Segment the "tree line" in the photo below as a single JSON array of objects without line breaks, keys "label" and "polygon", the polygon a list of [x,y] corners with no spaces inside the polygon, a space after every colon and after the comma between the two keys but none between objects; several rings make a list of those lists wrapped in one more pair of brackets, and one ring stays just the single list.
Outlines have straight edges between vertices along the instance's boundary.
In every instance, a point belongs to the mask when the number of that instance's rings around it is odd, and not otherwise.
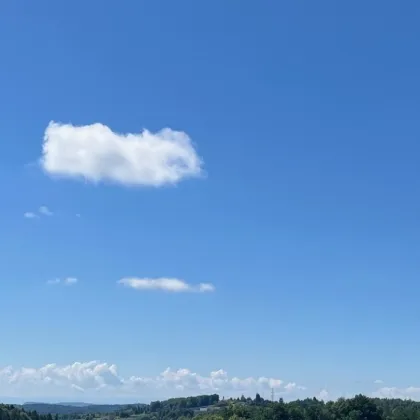
[{"label": "tree line", "polygon": [[14,405],[8,405],[0,404],[0,420],[59,420],[58,415],[56,415],[53,417],[51,413],[45,414],[39,414],[35,411],[26,411],[21,408]]},{"label": "tree line", "polygon": [[235,399],[224,399],[220,400],[217,394],[183,398],[174,398],[163,401],[154,401],[149,404],[139,404],[120,406],[118,411],[80,414],[80,412],[60,414],[40,414],[35,411],[12,405],[0,405],[0,420],[115,420],[128,418],[132,420],[191,420],[194,416],[194,420],[420,420],[420,403],[412,400],[370,398],[363,395],[358,395],[353,398],[325,402],[314,398],[286,402],[281,399],[275,402],[264,400],[258,393],[254,399],[242,397]]}]

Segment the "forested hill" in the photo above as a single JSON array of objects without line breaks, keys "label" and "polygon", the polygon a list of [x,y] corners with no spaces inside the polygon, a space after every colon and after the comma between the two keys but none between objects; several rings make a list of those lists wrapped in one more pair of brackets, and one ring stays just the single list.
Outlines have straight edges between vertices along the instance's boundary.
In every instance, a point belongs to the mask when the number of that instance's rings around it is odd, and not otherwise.
[{"label": "forested hill", "polygon": [[169,399],[165,401],[156,401],[149,404],[121,405],[117,406],[113,405],[89,405],[90,410],[96,407],[101,411],[106,407],[112,407],[111,411],[106,412],[100,411],[85,413],[77,412],[82,407],[58,405],[60,407],[72,408],[73,412],[67,412],[57,413],[54,405],[42,404],[43,408],[48,407],[55,409],[55,413],[44,414],[27,408],[10,405],[0,405],[0,420],[117,420],[121,419],[136,420],[188,420],[194,417],[194,420],[420,420],[420,403],[411,400],[389,399],[375,399],[360,395],[350,399],[340,399],[334,402],[326,402],[320,401],[315,398],[295,401],[286,403],[282,400],[275,402],[265,400],[258,395],[253,399],[244,397],[237,399],[219,400],[219,395],[209,395],[194,397]]},{"label": "forested hill", "polygon": [[197,420],[241,420],[245,419],[260,420],[420,420],[420,403],[411,400],[391,399],[375,399],[360,395],[350,399],[342,398],[334,402],[326,402],[320,401],[315,398],[302,400],[298,400],[286,403],[281,400],[277,402],[264,401],[257,393],[256,398],[251,402],[243,397],[235,402],[228,402],[224,408],[219,411],[212,411],[197,415]]},{"label": "forested hill", "polygon": [[[0,404],[0,420],[32,420],[26,412],[25,412],[21,409],[12,405],[6,405]],[[45,418],[39,418],[39,420],[47,420],[47,419],[46,415]]]},{"label": "forested hill", "polygon": [[84,406],[71,404],[68,405],[64,403],[58,404],[37,403],[31,402],[33,403],[26,403],[21,407],[26,411],[35,411],[40,414],[49,414],[47,413],[56,414],[85,414],[106,413],[110,413],[120,411],[125,409],[128,405],[95,405],[97,404],[83,405]]},{"label": "forested hill", "polygon": [[67,404],[65,403],[56,404],[38,403],[34,402],[26,403],[21,407],[27,412],[35,411],[39,414],[42,414],[75,415],[101,414],[116,413],[117,416],[125,418],[142,414],[149,411],[154,412],[161,409],[165,410],[180,409],[193,409],[210,406],[219,402],[219,395],[215,394],[213,395],[205,395],[182,398],[174,398],[163,401],[155,401],[149,404],[125,404],[105,405],[74,403]]}]

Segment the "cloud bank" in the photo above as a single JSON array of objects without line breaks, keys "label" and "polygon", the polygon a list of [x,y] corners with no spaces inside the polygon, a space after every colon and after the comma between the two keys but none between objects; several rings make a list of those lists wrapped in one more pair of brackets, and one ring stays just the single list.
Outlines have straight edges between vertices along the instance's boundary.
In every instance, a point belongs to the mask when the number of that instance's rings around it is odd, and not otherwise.
[{"label": "cloud bank", "polygon": [[383,398],[394,398],[420,400],[420,387],[415,387],[411,386],[406,388],[388,387],[383,387],[374,392],[373,395],[374,397]]},{"label": "cloud bank", "polygon": [[119,134],[114,132],[107,126],[99,123],[82,126],[52,122],[45,129],[41,165],[47,174],[71,178],[77,178],[96,183],[106,181],[129,186],[150,186],[157,187],[169,184],[175,184],[184,179],[199,176],[202,172],[202,161],[198,155],[189,136],[185,133],[167,128],[155,133],[145,130],[140,133]]},{"label": "cloud bank", "polygon": [[[272,388],[276,399],[281,397],[287,400],[314,396],[305,387],[294,382],[287,382],[277,378],[269,377],[232,377],[223,369],[212,371],[205,376],[187,369],[166,369],[156,376],[126,375],[121,375],[116,365],[98,361],[90,361],[61,365],[52,363],[38,368],[31,367],[13,368],[12,366],[0,367],[0,396],[7,398],[34,399],[48,401],[60,400],[64,397],[70,400],[77,398],[92,401],[122,401],[139,402],[173,397],[215,393],[227,397],[236,397],[242,395],[254,397],[257,392],[265,398],[270,398]],[[420,400],[420,387],[411,386],[406,388],[388,387],[383,387],[372,393],[372,396],[382,398],[396,398]],[[351,398],[353,394],[334,393],[334,397],[327,389],[323,389],[318,393],[317,398],[326,401],[345,396]]]},{"label": "cloud bank", "polygon": [[118,281],[119,284],[138,290],[155,290],[178,293],[183,292],[194,292],[203,293],[216,291],[214,285],[210,283],[200,283],[196,285],[189,284],[183,280],[175,278],[158,278],[154,279],[148,278],[123,278]]},{"label": "cloud bank", "polygon": [[39,368],[23,368],[15,369],[11,367],[0,368],[0,395],[11,397],[47,397],[52,398],[66,395],[70,397],[80,395],[100,398],[110,396],[114,398],[131,397],[133,401],[137,401],[141,398],[165,398],[173,396],[185,396],[209,393],[218,393],[226,396],[243,394],[253,396],[257,392],[269,394],[272,388],[279,393],[290,394],[292,387],[294,392],[296,387],[285,383],[280,379],[261,377],[256,378],[252,377],[244,378],[231,377],[222,369],[211,372],[207,375],[203,376],[188,369],[180,369],[176,370],[168,368],[158,375],[149,377],[143,376],[134,376],[124,377],[120,376],[116,365],[95,361],[79,362],[62,366],[54,364],[48,364]]}]

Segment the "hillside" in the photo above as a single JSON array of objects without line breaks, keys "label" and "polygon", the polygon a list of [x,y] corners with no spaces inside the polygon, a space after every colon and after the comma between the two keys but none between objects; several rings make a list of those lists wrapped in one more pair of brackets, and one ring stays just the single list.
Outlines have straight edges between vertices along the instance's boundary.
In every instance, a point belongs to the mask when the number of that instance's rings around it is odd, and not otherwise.
[{"label": "hillside", "polygon": [[[85,407],[56,404],[27,404],[22,407],[10,405],[0,405],[0,420],[116,420],[120,419],[139,420],[187,420],[193,418],[197,420],[420,420],[420,403],[411,400],[389,399],[377,399],[359,395],[349,399],[340,399],[334,402],[324,402],[314,398],[285,402],[281,399],[276,402],[265,400],[258,395],[253,399],[243,397],[236,399],[219,400],[219,396],[215,394],[183,398],[175,398],[163,401],[155,401],[148,404],[136,405],[89,405]],[[34,411],[35,406],[41,411]],[[89,410],[82,413],[82,409]]]},{"label": "hillside", "polygon": [[[27,413],[17,406],[11,405],[0,404],[0,420],[35,420],[35,418],[31,418]],[[36,420],[47,420],[47,417],[48,416],[42,417],[38,416]],[[48,420],[51,420],[50,417]]]},{"label": "hillside", "polygon": [[126,405],[97,405],[93,404],[87,405],[66,404],[64,403],[60,404],[56,404],[40,403],[30,402],[32,403],[26,403],[21,407],[26,411],[35,411],[40,414],[57,414],[61,415],[66,414],[84,414],[107,413],[111,413],[116,412],[122,410],[128,406]]}]

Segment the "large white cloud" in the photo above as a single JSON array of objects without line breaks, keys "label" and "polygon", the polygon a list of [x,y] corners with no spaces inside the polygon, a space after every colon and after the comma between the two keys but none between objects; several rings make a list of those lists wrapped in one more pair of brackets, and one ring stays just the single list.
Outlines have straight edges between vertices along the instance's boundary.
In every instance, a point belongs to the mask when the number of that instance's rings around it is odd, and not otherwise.
[{"label": "large white cloud", "polygon": [[189,284],[183,280],[175,278],[123,278],[118,281],[118,283],[131,288],[139,290],[158,290],[162,291],[179,293],[182,292],[196,292],[203,293],[215,291],[215,287],[210,283]]},{"label": "large white cloud", "polygon": [[64,366],[49,364],[39,368],[23,368],[15,369],[11,367],[0,368],[0,395],[8,397],[36,398],[72,397],[82,393],[84,397],[96,399],[109,397],[115,399],[129,397],[133,402],[144,399],[163,398],[174,396],[184,396],[208,393],[218,393],[225,396],[242,394],[254,396],[256,392],[266,393],[267,398],[272,388],[279,394],[290,394],[291,387],[284,384],[282,380],[274,378],[258,377],[250,377],[246,378],[230,377],[223,369],[211,372],[206,377],[187,369],[181,369],[175,370],[168,368],[156,376],[137,376],[121,377],[115,364],[102,363],[97,361],[83,362],[78,362]]},{"label": "large white cloud", "polygon": [[99,123],[81,126],[51,122],[45,130],[41,163],[45,171],[52,175],[74,178],[79,178],[94,182],[106,181],[126,185],[153,186],[157,187],[167,184],[175,184],[185,178],[199,176],[202,171],[202,161],[196,152],[189,136],[185,133],[167,128],[155,133],[146,130],[136,134],[121,134],[113,132],[108,126]]}]

